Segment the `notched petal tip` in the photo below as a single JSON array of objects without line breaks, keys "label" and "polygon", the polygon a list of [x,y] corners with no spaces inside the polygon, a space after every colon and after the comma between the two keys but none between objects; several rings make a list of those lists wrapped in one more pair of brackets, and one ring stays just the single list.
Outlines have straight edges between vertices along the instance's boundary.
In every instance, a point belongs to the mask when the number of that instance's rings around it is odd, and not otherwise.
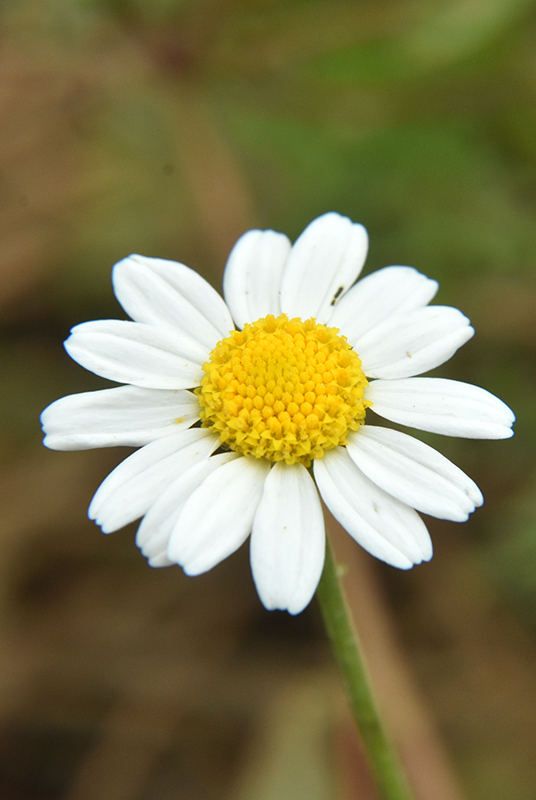
[{"label": "notched petal tip", "polygon": [[304,611],[310,604],[313,598],[310,598],[305,601],[301,601],[298,603],[288,602],[290,603],[275,601],[271,603],[260,596],[261,603],[267,611],[277,611],[286,612],[292,616],[296,616]]},{"label": "notched petal tip", "polygon": [[161,568],[175,565],[174,562],[170,561],[165,554],[162,554],[157,556],[151,557],[147,559],[149,566],[156,568]]},{"label": "notched petal tip", "polygon": [[106,535],[116,532],[121,526],[108,526],[104,521],[100,521],[98,517],[91,514],[88,509],[88,518],[93,521],[94,521],[96,525],[100,528],[102,533]]},{"label": "notched petal tip", "polygon": [[423,549],[422,560],[422,562],[428,562],[432,559],[433,555],[433,547],[431,539],[429,539],[429,547]]},{"label": "notched petal tip", "polygon": [[501,422],[504,427],[503,435],[495,438],[505,438],[503,439],[511,438],[514,434],[513,426],[518,419],[512,409],[504,402],[492,395],[501,405],[500,411],[502,412],[501,416],[502,416]]},{"label": "notched petal tip", "polygon": [[54,446],[54,440],[56,437],[50,433],[50,429],[53,425],[57,415],[57,405],[60,401],[62,399],[51,402],[41,413],[39,418],[41,429],[44,435],[43,441],[43,445],[52,450],[59,449]]}]

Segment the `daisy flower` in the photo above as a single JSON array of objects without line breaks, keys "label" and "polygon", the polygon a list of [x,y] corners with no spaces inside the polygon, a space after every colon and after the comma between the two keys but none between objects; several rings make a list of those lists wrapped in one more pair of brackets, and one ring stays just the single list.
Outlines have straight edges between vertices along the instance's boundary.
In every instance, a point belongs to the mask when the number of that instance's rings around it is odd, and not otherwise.
[{"label": "daisy flower", "polygon": [[308,605],[318,585],[324,563],[325,529],[320,498],[351,536],[373,556],[403,570],[432,557],[430,536],[418,512],[461,522],[484,500],[475,482],[436,450],[408,434],[370,423],[370,413],[407,427],[458,437],[500,439],[512,435],[513,413],[503,402],[482,388],[451,380],[419,376],[447,361],[474,333],[467,318],[454,308],[429,304],[439,288],[437,282],[406,266],[386,266],[356,283],[368,249],[366,228],[335,212],[314,219],[293,245],[284,234],[253,229],[239,239],[228,258],[223,281],[224,300],[199,274],[178,262],[133,255],[115,265],[112,278],[116,297],[132,321],[114,320],[92,321],[75,326],[64,346],[71,357],[88,370],[123,386],[63,397],[42,412],[46,447],[65,450],[125,445],[140,448],[120,463],[99,486],[88,512],[107,534],[143,517],[135,540],[153,567],[180,564],[188,575],[203,574],[239,548],[250,535],[251,569],[264,607],[298,613]]}]

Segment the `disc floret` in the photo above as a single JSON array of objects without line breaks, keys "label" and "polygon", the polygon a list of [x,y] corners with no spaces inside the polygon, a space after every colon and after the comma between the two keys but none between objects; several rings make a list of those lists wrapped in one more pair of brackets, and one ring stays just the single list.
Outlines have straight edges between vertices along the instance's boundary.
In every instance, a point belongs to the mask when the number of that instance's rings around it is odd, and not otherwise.
[{"label": "disc floret", "polygon": [[345,444],[348,431],[357,430],[364,421],[366,408],[370,404],[362,397],[368,383],[361,367],[361,360],[338,330],[318,323],[312,318],[306,321],[283,314],[277,317],[269,315],[245,326],[242,331],[235,331],[217,344],[203,368],[205,374],[197,391],[202,424],[220,435],[221,444],[245,455],[293,464],[299,461],[308,467],[313,459],[321,458],[326,450]]}]

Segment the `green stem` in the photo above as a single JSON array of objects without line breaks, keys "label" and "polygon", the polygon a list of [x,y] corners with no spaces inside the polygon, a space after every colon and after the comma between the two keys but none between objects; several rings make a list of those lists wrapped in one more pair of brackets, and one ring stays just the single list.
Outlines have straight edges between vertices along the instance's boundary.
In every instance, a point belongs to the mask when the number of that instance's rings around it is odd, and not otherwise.
[{"label": "green stem", "polygon": [[330,545],[328,540],[326,552],[326,560],[321,580],[317,590],[317,596],[327,630],[335,655],[343,676],[352,713],[363,740],[382,800],[412,800],[413,796],[407,782],[393,747],[384,730],[372,692],[364,663],[360,645],[342,589]]}]

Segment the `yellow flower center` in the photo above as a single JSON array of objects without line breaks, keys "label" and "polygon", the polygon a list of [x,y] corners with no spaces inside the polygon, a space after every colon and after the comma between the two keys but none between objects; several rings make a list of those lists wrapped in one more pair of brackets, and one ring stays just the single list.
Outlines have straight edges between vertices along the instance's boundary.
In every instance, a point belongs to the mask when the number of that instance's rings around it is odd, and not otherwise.
[{"label": "yellow flower center", "polygon": [[222,444],[237,452],[275,462],[283,460],[289,465],[301,461],[307,468],[313,459],[322,457],[325,451],[345,443],[348,431],[358,429],[365,419],[365,408],[371,404],[362,398],[368,382],[361,368],[361,361],[337,328],[329,328],[311,319],[304,322],[297,318],[290,320],[283,314],[277,317],[270,315],[246,326],[242,331],[235,331],[218,343],[203,366],[205,374],[197,391],[199,399],[202,424],[219,434]]}]

